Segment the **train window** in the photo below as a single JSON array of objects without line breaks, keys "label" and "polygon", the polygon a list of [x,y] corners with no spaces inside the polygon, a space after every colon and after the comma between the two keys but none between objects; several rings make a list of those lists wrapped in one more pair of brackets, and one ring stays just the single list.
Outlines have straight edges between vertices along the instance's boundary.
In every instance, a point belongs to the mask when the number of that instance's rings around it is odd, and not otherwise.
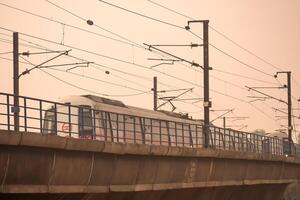
[{"label": "train window", "polygon": [[124,115],[117,114],[117,130],[118,134],[117,132],[119,138],[119,142],[125,142],[124,137],[124,130],[125,126],[124,121]]},{"label": "train window", "polygon": [[184,146],[184,142],[183,131],[183,124],[179,123],[176,123],[175,125],[175,129],[177,137],[177,145],[180,146]]},{"label": "train window", "polygon": [[46,111],[45,114],[44,120],[43,133],[50,134],[54,134],[56,129],[54,110],[52,109],[50,109]]},{"label": "train window", "polygon": [[168,124],[167,125],[169,136],[170,142],[169,140],[169,145],[174,146],[176,146],[175,135],[175,123],[170,121],[166,123]]},{"label": "train window", "polygon": [[141,143],[139,144],[143,143],[142,127],[141,118],[139,117],[135,117],[135,135],[136,143]]},{"label": "train window", "polygon": [[184,139],[184,143],[183,145],[188,147],[192,146],[191,142],[191,138],[190,135],[191,137],[189,126],[189,124],[184,124],[183,127],[183,133],[184,133],[183,135]]},{"label": "train window", "polygon": [[126,128],[125,133],[125,139],[127,143],[134,143],[134,118],[133,116],[125,115],[125,130]]},{"label": "train window", "polygon": [[111,121],[109,122],[111,130],[110,131],[112,139],[112,141],[119,141],[119,138],[117,126],[117,114],[113,113],[108,113],[110,117],[109,120]]},{"label": "train window", "polygon": [[191,144],[193,147],[196,145],[196,138],[197,140],[196,133],[196,125],[192,124],[190,124],[190,134],[191,140],[190,138]]},{"label": "train window", "polygon": [[80,106],[79,111],[79,137],[82,138],[86,138],[91,139],[93,135],[93,130],[92,115],[92,111],[90,106]]},{"label": "train window", "polygon": [[152,142],[152,132],[151,119],[147,118],[145,118],[144,121],[144,127],[145,139],[145,143],[147,144],[151,144]]},{"label": "train window", "polygon": [[159,145],[160,143],[160,121],[158,120],[153,119],[152,122],[152,144]]},{"label": "train window", "polygon": [[100,124],[97,126],[96,127],[96,139],[103,141],[105,141],[107,137],[107,131],[105,117],[105,113],[102,111],[98,111],[96,114],[96,124]]}]

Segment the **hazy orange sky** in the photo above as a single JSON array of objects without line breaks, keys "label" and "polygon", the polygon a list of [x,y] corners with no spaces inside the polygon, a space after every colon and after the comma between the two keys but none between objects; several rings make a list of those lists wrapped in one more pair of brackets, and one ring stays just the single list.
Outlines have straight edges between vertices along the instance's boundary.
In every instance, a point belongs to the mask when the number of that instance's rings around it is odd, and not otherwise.
[{"label": "hazy orange sky", "polygon": [[[135,46],[122,43],[67,27],[62,24],[50,22],[16,10],[0,5],[0,27],[9,29],[51,40],[56,42],[127,61],[128,64],[96,55],[80,51],[73,48],[69,55],[74,56],[119,70],[116,71],[99,66],[91,65],[87,68],[78,68],[70,71],[80,76],[64,72],[67,68],[63,67],[52,69],[45,69],[46,72],[73,85],[68,85],[37,69],[20,78],[20,95],[31,96],[54,100],[62,96],[95,92],[103,94],[113,95],[109,98],[119,99],[127,104],[152,109],[153,105],[151,92],[135,96],[118,96],[150,91],[152,84],[152,76],[158,76],[159,90],[185,88],[194,88],[193,93],[189,93],[181,98],[191,98],[202,97],[203,76],[201,70],[182,63],[176,63],[172,65],[163,65],[156,67],[155,71],[148,68],[160,62],[147,60],[150,58],[161,58],[156,54]],[[154,1],[196,19],[210,19],[210,26],[226,35],[239,44],[281,69],[292,71],[294,81],[292,82],[293,104],[294,109],[299,107],[297,100],[300,95],[300,61],[299,57],[300,37],[300,0],[212,0],[208,1],[198,0],[183,1],[159,0]],[[286,125],[286,120],[279,120],[274,117],[282,114],[275,112],[272,107],[285,109],[286,105],[273,100],[249,102],[248,96],[257,95],[246,90],[244,86],[277,86],[286,82],[286,77],[281,74],[277,82],[272,76],[278,70],[237,47],[211,29],[209,33],[210,43],[248,64],[268,74],[260,73],[245,66],[229,57],[210,47],[210,64],[212,68],[210,80],[211,96],[213,104],[212,109],[223,109],[234,108],[234,112],[227,117],[246,116],[250,118],[243,121],[233,121],[228,119],[227,125],[249,125],[245,130],[250,131],[259,128],[272,132],[277,129],[282,129],[281,125]],[[179,44],[202,43],[202,41],[185,30],[152,21],[109,6],[96,0],[78,1],[66,0],[62,1],[50,0],[84,19],[91,19],[97,26],[89,26],[83,20],[57,8],[46,1],[40,0],[1,0],[0,2],[12,6],[68,24],[120,40],[124,40],[101,29],[100,27],[111,31],[139,44]],[[106,0],[112,3],[179,26],[184,27],[189,19],[157,6],[146,0]],[[0,59],[1,69],[0,92],[13,93],[12,62],[8,60]],[[191,61],[202,63],[202,48],[178,47],[164,47],[163,49]],[[175,102],[178,112],[188,112],[195,118],[203,118],[202,101],[191,105],[191,102]],[[67,50],[71,48],[35,39],[21,34],[22,44],[32,45],[37,44],[52,50]],[[12,51],[12,45],[4,42],[12,41],[12,32],[0,29],[0,53]],[[38,64],[54,56],[54,54],[25,57],[31,62]],[[286,89],[262,90],[286,101]],[[69,57],[64,56],[48,64],[57,64],[79,62]],[[190,29],[202,38],[202,29],[201,24],[193,24]],[[31,48],[27,46],[20,46],[20,51],[36,52],[41,50]],[[224,71],[256,79],[252,80],[223,73],[220,71]],[[20,72],[32,66],[20,63]],[[211,120],[223,113],[217,112],[211,112]],[[99,80],[105,81],[125,86],[126,88],[101,82]],[[12,54],[0,54],[2,58],[12,58]],[[145,77],[142,79],[131,76],[127,73]],[[215,120],[216,125],[221,125],[223,120]],[[75,85],[91,91],[86,91],[73,87]],[[299,116],[299,110],[294,110],[294,115]],[[98,81],[81,77],[90,76]],[[300,125],[299,120],[295,119],[295,125]],[[179,94],[174,92],[164,96]],[[109,75],[105,73],[106,69],[110,71]],[[186,81],[178,80],[173,77],[177,77]],[[239,99],[231,98],[227,96],[232,96]]]}]

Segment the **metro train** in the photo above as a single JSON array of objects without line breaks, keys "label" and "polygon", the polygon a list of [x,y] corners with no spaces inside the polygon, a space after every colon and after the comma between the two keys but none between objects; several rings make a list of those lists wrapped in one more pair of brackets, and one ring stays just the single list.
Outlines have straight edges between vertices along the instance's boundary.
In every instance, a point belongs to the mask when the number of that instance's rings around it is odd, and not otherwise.
[{"label": "metro train", "polygon": [[185,115],[164,111],[154,111],[126,105],[120,101],[92,95],[83,95],[79,96],[71,96],[61,99],[61,104],[56,105],[56,108],[52,107],[45,112],[43,132],[50,134],[56,134],[60,136],[68,137],[92,139],[115,142],[150,144],[155,144],[175,146],[198,146],[203,143],[202,138],[202,129],[203,121],[189,118]]},{"label": "metro train", "polygon": [[[120,101],[101,97],[93,95],[82,95],[80,96],[70,96],[60,100],[61,103],[55,105],[45,111],[43,126],[43,133],[48,134],[54,134],[64,137],[70,137],[86,139],[92,139],[111,142],[132,143],[174,146],[197,147],[203,147],[204,143],[203,126],[203,120],[190,119],[187,115],[165,111],[154,111],[127,105]],[[230,129],[223,129],[210,124],[209,142],[209,146],[216,148],[241,151],[246,151],[262,153],[281,154],[286,154],[288,147],[288,143],[281,138],[261,136],[250,133],[243,132]]]}]

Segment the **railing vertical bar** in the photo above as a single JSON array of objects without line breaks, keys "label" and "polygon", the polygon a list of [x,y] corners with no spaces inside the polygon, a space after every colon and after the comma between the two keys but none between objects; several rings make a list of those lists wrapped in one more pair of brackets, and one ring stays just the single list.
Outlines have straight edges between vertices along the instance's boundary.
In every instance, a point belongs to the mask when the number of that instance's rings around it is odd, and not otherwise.
[{"label": "railing vertical bar", "polygon": [[221,130],[222,129],[218,128],[218,148],[221,149]]},{"label": "railing vertical bar", "polygon": [[57,129],[58,128],[57,125],[57,105],[55,102],[54,107],[54,122],[55,124],[54,129],[54,133],[57,134],[58,134]]},{"label": "railing vertical bar", "polygon": [[134,115],[133,118],[133,125],[134,139],[134,145],[136,142],[136,120]]},{"label": "railing vertical bar", "polygon": [[[217,147],[216,144],[216,127],[213,127],[213,134],[211,135],[214,135],[213,142],[212,146],[215,148]],[[210,129],[211,130],[211,126]],[[212,131],[210,131],[210,132],[211,132]]]},{"label": "railing vertical bar", "polygon": [[139,118],[140,126],[142,138],[142,144],[143,144],[147,143],[144,141],[146,140],[145,135],[145,122],[144,118],[140,117]]},{"label": "railing vertical bar", "polygon": [[[231,150],[233,147],[233,140],[232,139],[233,135],[231,135],[231,131],[230,129],[228,137],[229,143],[229,149]],[[231,143],[232,143],[232,144],[231,145]]]},{"label": "railing vertical bar", "polygon": [[44,132],[43,131],[43,129],[42,124],[43,126],[42,120],[43,116],[42,115],[43,110],[42,106],[42,102],[43,101],[39,100],[39,109],[40,117],[39,115],[40,127],[40,133]]},{"label": "railing vertical bar", "polygon": [[178,142],[177,133],[177,122],[174,122],[174,127],[175,141],[175,146],[178,146]]},{"label": "railing vertical bar", "polygon": [[8,93],[6,96],[7,97],[6,102],[7,100],[7,127],[10,132],[10,101]]},{"label": "railing vertical bar", "polygon": [[168,137],[168,142],[169,146],[172,146],[172,143],[170,133],[169,123],[170,122],[166,121],[166,125]]},{"label": "railing vertical bar", "polygon": [[116,126],[117,138],[117,142],[119,142],[119,114],[116,114]]},{"label": "railing vertical bar", "polygon": [[112,113],[108,112],[107,113],[107,117],[109,125],[110,131],[111,142],[114,142],[113,125],[112,127],[111,115],[110,114]]},{"label": "railing vertical bar", "polygon": [[150,119],[150,144],[153,144],[153,121],[154,120]]},{"label": "railing vertical bar", "polygon": [[25,97],[23,98],[24,102],[24,129],[26,133],[27,131],[27,102]]},{"label": "railing vertical bar", "polygon": [[195,143],[197,149],[198,145],[198,125],[195,125],[196,131],[196,145]]},{"label": "railing vertical bar", "polygon": [[92,109],[92,114],[93,112],[92,116],[93,114],[93,134],[92,139],[96,139],[96,113],[94,109]]},{"label": "railing vertical bar", "polygon": [[161,120],[159,120],[159,130],[160,142],[159,140],[161,146],[162,144],[162,133]]},{"label": "railing vertical bar", "polygon": [[126,122],[126,117],[123,113],[123,137],[125,144],[126,142],[126,125],[125,120]]},{"label": "railing vertical bar", "polygon": [[183,145],[181,146],[185,146],[185,142],[184,133],[184,124],[182,122],[182,143]]},{"label": "railing vertical bar", "polygon": [[190,146],[193,147],[193,141],[191,128],[191,124],[188,125],[189,131],[188,129],[189,133],[189,137],[190,139],[189,138]]},{"label": "railing vertical bar", "polygon": [[69,133],[69,137],[71,137],[72,128],[71,119],[71,107],[69,103],[68,108],[68,121],[69,131],[68,129]]}]

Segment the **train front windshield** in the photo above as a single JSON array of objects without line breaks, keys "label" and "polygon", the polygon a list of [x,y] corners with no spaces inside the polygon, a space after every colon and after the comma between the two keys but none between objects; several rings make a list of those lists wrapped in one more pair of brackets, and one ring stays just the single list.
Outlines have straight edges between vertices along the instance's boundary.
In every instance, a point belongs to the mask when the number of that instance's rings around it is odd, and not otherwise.
[{"label": "train front windshield", "polygon": [[92,138],[93,132],[92,112],[92,111],[90,106],[81,106],[79,109],[79,137],[82,138]]}]

